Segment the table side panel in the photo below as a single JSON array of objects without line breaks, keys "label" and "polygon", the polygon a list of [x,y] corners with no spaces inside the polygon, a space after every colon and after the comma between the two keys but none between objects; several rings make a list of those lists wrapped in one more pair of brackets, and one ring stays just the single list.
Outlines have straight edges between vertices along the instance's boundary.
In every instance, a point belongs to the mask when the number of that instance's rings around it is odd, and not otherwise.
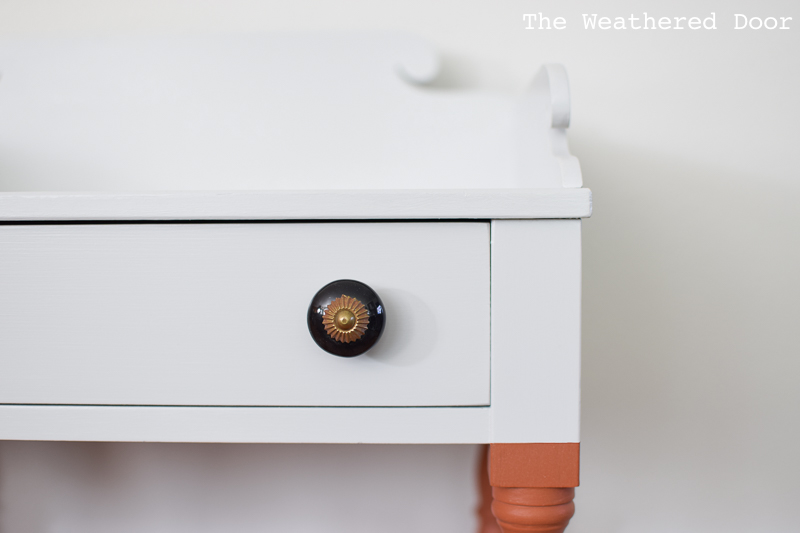
[{"label": "table side panel", "polygon": [[492,381],[493,443],[556,443],[579,442],[580,436],[581,226],[581,220],[537,220],[533,221],[492,221]]}]

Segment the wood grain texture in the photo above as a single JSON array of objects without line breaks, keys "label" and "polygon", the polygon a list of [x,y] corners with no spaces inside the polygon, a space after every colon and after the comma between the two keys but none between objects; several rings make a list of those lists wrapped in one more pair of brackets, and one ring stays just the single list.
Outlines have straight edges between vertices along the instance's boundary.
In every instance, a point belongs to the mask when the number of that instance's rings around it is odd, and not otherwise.
[{"label": "wood grain texture", "polygon": [[[489,231],[487,223],[440,223],[62,225],[0,226],[0,403],[18,404],[301,406],[422,406],[485,405],[489,403]],[[312,340],[305,321],[310,300],[321,287],[336,279],[358,279],[376,290],[385,304],[387,321],[382,339],[367,354],[351,359],[336,358],[320,349]]]},{"label": "wood grain texture", "polygon": [[0,193],[0,221],[215,220],[383,220],[406,219],[517,219],[578,218],[591,216],[591,192],[587,189],[451,189],[447,190],[374,190],[236,191],[163,193]]}]

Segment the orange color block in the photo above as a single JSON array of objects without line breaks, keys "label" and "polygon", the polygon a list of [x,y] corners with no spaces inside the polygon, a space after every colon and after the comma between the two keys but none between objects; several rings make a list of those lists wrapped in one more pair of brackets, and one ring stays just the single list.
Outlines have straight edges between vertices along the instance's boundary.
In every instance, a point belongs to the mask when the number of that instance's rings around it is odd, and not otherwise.
[{"label": "orange color block", "polygon": [[[574,487],[579,484],[579,443],[523,443],[519,444],[491,444],[480,468],[480,482],[482,501],[479,516],[481,520],[480,533],[563,533],[575,511],[574,499]],[[489,512],[495,517],[494,522],[489,516]]]},{"label": "orange color block", "polygon": [[529,443],[527,444],[491,444],[489,453],[490,475],[490,482],[493,487],[541,488],[571,488],[579,485],[579,467],[580,443]]}]

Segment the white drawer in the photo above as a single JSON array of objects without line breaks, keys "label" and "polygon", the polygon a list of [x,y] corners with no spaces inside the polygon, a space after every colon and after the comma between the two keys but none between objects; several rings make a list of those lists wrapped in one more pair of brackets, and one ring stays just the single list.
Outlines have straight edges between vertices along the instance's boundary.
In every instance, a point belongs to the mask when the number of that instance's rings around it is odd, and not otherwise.
[{"label": "white drawer", "polygon": [[[364,223],[221,223],[26,225],[0,225],[0,404],[263,406],[451,406],[488,404],[490,359],[489,322],[489,224],[480,222]],[[384,335],[370,352],[351,359],[335,357],[317,347],[307,331],[306,314],[311,297],[326,283],[346,277],[368,283],[383,299],[388,315]]]}]

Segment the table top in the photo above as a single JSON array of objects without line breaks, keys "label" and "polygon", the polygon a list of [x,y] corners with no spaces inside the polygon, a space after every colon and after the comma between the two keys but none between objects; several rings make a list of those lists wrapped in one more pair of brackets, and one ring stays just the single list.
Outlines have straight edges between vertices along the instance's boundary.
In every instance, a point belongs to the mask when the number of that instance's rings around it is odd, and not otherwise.
[{"label": "table top", "polygon": [[497,219],[582,218],[591,215],[591,191],[584,188],[548,189],[374,190],[328,191],[223,191],[156,193],[0,193],[0,221],[77,221],[262,220],[352,220]]}]

